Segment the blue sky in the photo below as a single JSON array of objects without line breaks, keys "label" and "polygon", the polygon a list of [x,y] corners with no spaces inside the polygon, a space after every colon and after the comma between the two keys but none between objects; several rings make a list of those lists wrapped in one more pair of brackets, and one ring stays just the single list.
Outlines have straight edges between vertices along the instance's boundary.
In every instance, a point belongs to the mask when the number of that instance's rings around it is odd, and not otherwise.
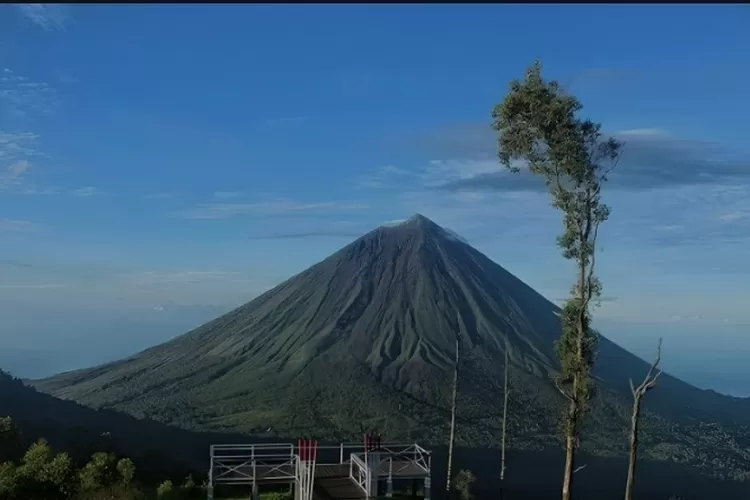
[{"label": "blue sky", "polygon": [[452,229],[551,299],[565,296],[572,277],[554,244],[561,217],[549,208],[545,194],[500,170],[489,125],[490,109],[536,57],[543,60],[545,75],[558,80],[583,101],[584,113],[627,142],[623,160],[604,193],[613,213],[603,232],[600,271],[607,299],[596,314],[609,337],[646,356],[658,335],[665,335],[665,349],[695,357],[711,348],[717,358],[749,348],[750,248],[750,63],[750,10],[745,5],[723,6],[550,6],[532,5],[230,6],[58,5],[0,6],[0,319],[0,336],[8,345],[30,348],[43,342],[71,343],[49,318],[98,317],[90,337],[106,344],[124,316],[148,319],[155,313],[222,310],[239,304],[319,260],[377,224],[419,212]]}]

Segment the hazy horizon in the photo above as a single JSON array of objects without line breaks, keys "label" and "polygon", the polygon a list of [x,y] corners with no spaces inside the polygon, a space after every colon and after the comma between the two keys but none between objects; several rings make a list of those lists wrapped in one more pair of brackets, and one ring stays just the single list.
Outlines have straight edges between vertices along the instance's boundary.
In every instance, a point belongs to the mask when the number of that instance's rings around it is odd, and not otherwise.
[{"label": "hazy horizon", "polygon": [[[41,332],[25,329],[23,320],[19,318],[16,324],[6,316],[0,319],[0,331],[11,330],[22,333],[27,343],[9,346],[10,339],[0,337],[6,348],[0,352],[0,367],[20,378],[37,379],[80,368],[86,368],[121,359],[185,333],[229,311],[243,302],[225,306],[183,307],[160,306],[149,309],[118,314],[106,313],[93,317],[71,312],[69,317],[59,316],[49,319],[49,329],[66,325],[57,342],[50,342],[43,348],[37,347],[38,342],[48,337],[47,330]],[[742,335],[743,331],[726,325],[722,331],[711,333],[718,338],[712,349],[683,343],[684,326],[677,322],[654,324],[625,323],[614,320],[598,320],[596,324],[602,334],[632,353],[647,361],[652,360],[658,337],[664,338],[662,366],[666,372],[700,388],[738,397],[750,397],[750,390],[745,382],[750,374],[744,353],[750,350],[750,340]],[[694,325],[688,335],[701,333]],[[714,365],[704,363],[707,358],[715,361]]]}]

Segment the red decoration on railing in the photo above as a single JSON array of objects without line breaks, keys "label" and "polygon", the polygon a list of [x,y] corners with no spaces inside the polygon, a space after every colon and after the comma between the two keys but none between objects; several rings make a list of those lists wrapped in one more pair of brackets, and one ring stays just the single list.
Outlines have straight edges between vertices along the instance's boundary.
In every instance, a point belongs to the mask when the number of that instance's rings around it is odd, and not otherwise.
[{"label": "red decoration on railing", "polygon": [[312,461],[316,460],[317,456],[318,440],[298,440],[298,444],[299,456],[300,460],[305,461]]},{"label": "red decoration on railing", "polygon": [[378,449],[382,446],[380,433],[370,432],[372,433],[365,434],[364,439],[364,446],[366,452],[371,452]]}]

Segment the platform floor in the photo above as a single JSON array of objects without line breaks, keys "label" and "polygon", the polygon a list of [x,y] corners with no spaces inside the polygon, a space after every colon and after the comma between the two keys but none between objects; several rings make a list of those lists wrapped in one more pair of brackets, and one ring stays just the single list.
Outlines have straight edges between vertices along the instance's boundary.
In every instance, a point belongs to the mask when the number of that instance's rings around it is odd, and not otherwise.
[{"label": "platform floor", "polygon": [[[349,478],[350,464],[317,464],[315,472],[315,500],[360,500],[367,498],[365,494],[353,480]],[[381,463],[380,472],[381,479],[387,477],[391,468],[391,474],[396,479],[423,479],[428,475],[422,468],[412,462],[395,462],[391,463]],[[282,483],[292,481],[295,473],[294,468],[290,465],[273,466],[265,465],[255,465],[255,476],[258,481],[269,483],[277,482]],[[236,468],[230,475],[217,478],[219,482],[224,481],[231,478],[236,484],[247,482],[249,484],[253,475],[253,469],[251,465]]]}]

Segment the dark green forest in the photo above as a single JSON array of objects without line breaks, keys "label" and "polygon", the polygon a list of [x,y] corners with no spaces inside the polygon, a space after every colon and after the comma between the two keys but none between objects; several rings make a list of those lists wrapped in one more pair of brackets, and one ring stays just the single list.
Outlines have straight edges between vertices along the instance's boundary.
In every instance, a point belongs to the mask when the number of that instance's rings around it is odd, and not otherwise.
[{"label": "dark green forest", "polygon": [[105,451],[94,452],[86,461],[75,456],[83,454],[83,450],[73,453],[54,450],[44,438],[37,438],[27,447],[30,437],[25,436],[10,417],[1,417],[0,422],[0,500],[104,500],[132,500],[157,498],[167,500],[205,498],[205,490],[189,476],[179,483],[167,478],[158,484],[152,484],[153,476],[149,477],[140,474],[133,460]]}]

